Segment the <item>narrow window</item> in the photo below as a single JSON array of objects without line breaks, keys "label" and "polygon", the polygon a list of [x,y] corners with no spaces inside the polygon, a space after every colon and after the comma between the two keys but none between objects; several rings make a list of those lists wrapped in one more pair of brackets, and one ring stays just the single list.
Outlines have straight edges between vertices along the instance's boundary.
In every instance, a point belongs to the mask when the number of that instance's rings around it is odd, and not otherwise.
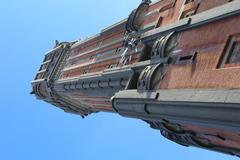
[{"label": "narrow window", "polygon": [[240,43],[238,42],[234,42],[234,43],[231,48],[231,51],[228,57],[226,64],[239,63],[240,61]]},{"label": "narrow window", "polygon": [[231,36],[228,41],[223,54],[222,57],[218,66],[218,68],[222,68],[235,64],[240,64],[240,41],[238,40],[239,38],[235,36]]}]

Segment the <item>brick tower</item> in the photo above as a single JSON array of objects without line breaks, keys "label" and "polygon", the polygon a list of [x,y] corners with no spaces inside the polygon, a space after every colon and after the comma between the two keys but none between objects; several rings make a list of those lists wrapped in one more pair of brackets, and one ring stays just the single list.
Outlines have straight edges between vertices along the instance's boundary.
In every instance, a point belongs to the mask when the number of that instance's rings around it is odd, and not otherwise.
[{"label": "brick tower", "polygon": [[84,117],[96,112],[112,112],[126,117],[137,118],[149,123],[152,128],[160,130],[163,136],[183,146],[194,146],[238,156],[240,155],[240,26],[240,0],[159,0],[152,2],[148,0],[143,0],[137,8],[125,19],[103,30],[98,34],[90,38],[80,41],[56,43],[55,47],[47,53],[32,85],[34,94],[40,99],[62,109],[66,112],[80,115]]}]

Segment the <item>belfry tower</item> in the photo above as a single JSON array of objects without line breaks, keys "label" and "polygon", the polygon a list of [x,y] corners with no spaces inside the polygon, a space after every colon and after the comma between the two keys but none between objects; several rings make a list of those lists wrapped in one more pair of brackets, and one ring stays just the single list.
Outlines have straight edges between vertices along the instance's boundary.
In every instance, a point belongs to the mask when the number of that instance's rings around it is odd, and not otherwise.
[{"label": "belfry tower", "polygon": [[149,123],[152,128],[160,130],[161,134],[168,139],[184,146],[194,146],[238,156],[240,155],[240,26],[240,0],[159,0],[152,2],[148,0],[143,0],[137,8],[125,19],[103,30],[98,34],[90,38],[80,41],[56,43],[53,49],[46,54],[42,64],[32,84],[33,92],[37,98],[45,101],[69,113],[77,114],[84,117],[96,112],[112,112],[126,117],[137,118]]}]

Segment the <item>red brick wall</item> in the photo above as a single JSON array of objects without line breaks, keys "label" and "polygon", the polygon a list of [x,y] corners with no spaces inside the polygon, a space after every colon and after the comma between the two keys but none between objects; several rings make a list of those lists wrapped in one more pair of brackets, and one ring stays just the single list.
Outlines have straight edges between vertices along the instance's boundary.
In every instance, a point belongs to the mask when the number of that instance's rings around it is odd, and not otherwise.
[{"label": "red brick wall", "polygon": [[194,29],[187,31],[183,33],[177,50],[181,51],[177,54],[188,54],[198,52],[196,63],[189,63],[177,65],[171,65],[161,85],[161,88],[240,88],[240,68],[237,64],[230,67],[221,68],[217,68],[219,62],[226,46],[228,40],[230,36],[240,33],[240,29],[238,25],[240,24],[240,16],[227,19]]}]

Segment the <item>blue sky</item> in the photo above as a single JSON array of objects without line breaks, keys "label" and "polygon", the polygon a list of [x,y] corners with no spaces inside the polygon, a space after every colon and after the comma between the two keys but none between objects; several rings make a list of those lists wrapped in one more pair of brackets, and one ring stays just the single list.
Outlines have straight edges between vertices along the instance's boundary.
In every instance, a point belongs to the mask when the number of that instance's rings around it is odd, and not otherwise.
[{"label": "blue sky", "polygon": [[31,0],[2,0],[0,3],[0,35],[1,61],[0,65],[1,69],[0,79],[1,83],[0,97],[1,101],[0,108],[0,160],[67,160],[97,160],[101,159],[118,160],[128,159],[147,160],[151,159],[192,160],[233,160],[237,158],[213,152],[192,148],[184,148],[162,138],[157,130],[150,129],[147,124],[139,120],[124,118],[117,115],[101,113],[92,115],[83,120],[80,116],[68,114],[50,105],[36,99],[30,95],[31,87],[30,83],[39,67],[45,52],[49,50],[53,46],[56,39],[63,41],[69,41],[90,36],[98,32],[105,27],[126,17],[134,7],[136,7],[140,0],[123,0],[119,1],[103,0],[94,0],[88,1],[78,0],[41,0],[37,1]]}]

